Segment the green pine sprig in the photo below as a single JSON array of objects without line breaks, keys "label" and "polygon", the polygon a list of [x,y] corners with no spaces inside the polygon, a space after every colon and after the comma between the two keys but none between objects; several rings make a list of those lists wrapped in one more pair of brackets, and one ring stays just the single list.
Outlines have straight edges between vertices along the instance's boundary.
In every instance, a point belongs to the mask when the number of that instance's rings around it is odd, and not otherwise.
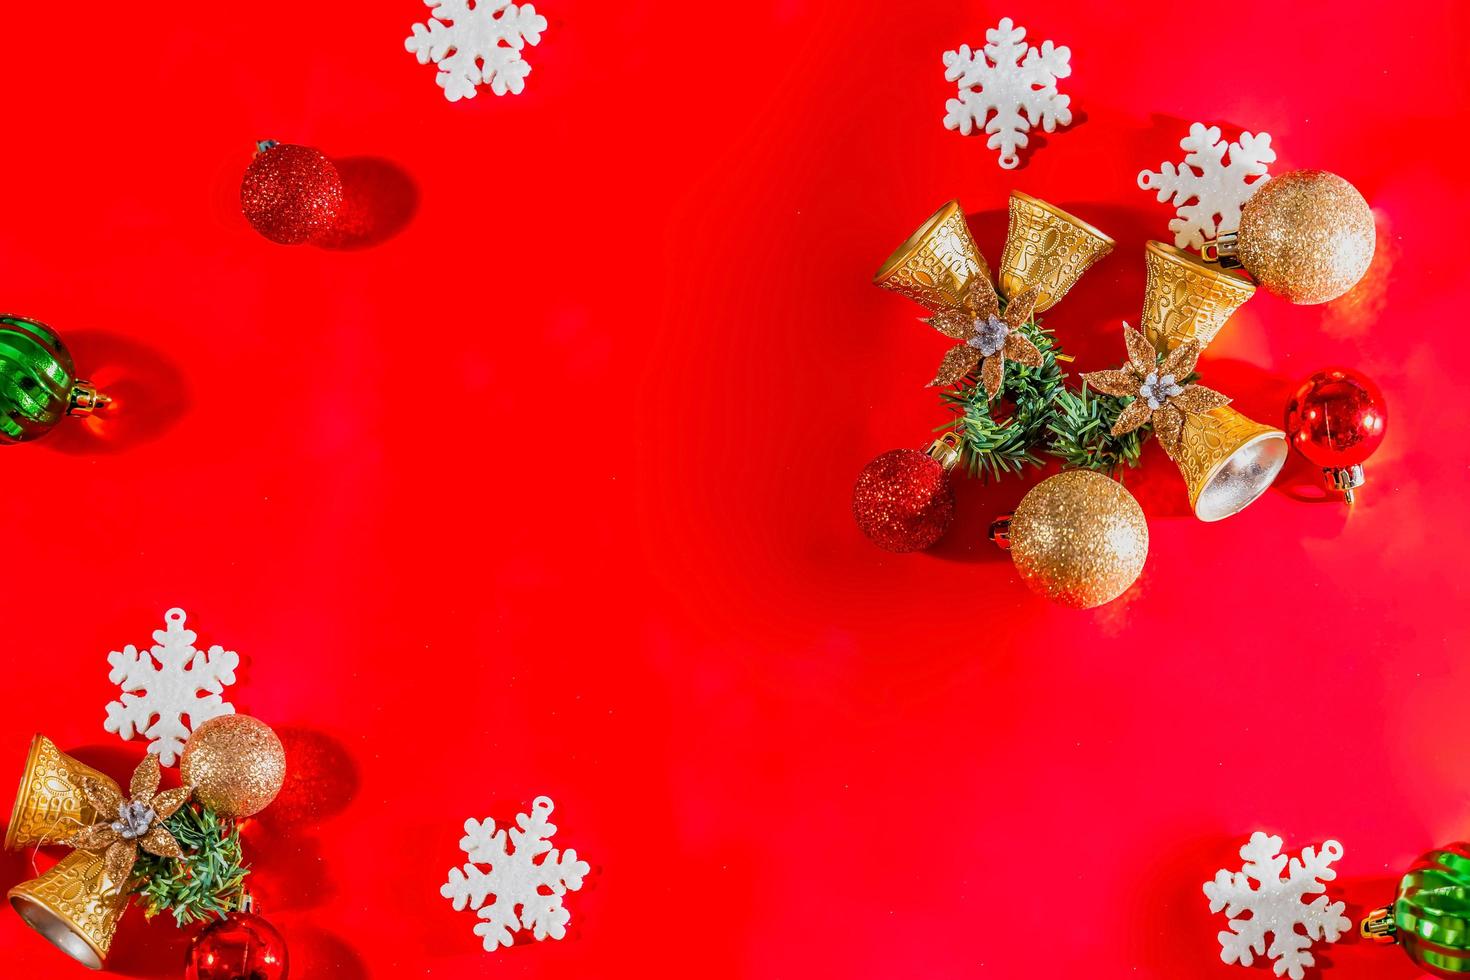
[{"label": "green pine sprig", "polygon": [[200,804],[190,803],[165,820],[164,824],[178,842],[185,855],[182,859],[164,858],[141,851],[135,868],[132,892],[140,897],[146,915],[149,919],[163,911],[171,911],[179,927],[213,917],[222,917],[236,908],[249,869],[243,862],[239,830],[232,819],[222,817]]},{"label": "green pine sprig", "polygon": [[[1023,466],[1039,466],[1043,461],[1032,451],[1045,435],[1052,412],[1051,403],[1064,386],[1063,375],[1056,362],[1057,347],[1054,336],[1033,320],[1021,328],[1042,354],[1042,366],[1033,369],[1013,361],[1007,362],[1000,400],[991,401],[975,373],[966,377],[955,387],[941,392],[941,399],[958,418],[940,429],[955,429],[961,437],[962,460],[972,476],[988,479],[1021,472]],[[1010,411],[1001,415],[1003,402],[1009,404]]]},{"label": "green pine sprig", "polygon": [[1143,444],[1152,428],[1147,424],[1120,436],[1111,435],[1111,429],[1120,414],[1132,399],[1120,398],[1090,392],[1085,381],[1079,391],[1065,389],[1058,394],[1054,403],[1054,415],[1048,426],[1050,437],[1045,452],[1061,460],[1064,468],[1092,470],[1115,477],[1124,467],[1133,468],[1138,465]]}]

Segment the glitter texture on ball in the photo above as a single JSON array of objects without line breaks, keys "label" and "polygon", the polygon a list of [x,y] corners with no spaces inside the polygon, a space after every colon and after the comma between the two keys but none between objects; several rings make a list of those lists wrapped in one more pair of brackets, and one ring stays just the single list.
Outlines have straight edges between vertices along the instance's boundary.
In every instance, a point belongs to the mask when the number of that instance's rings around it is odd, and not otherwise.
[{"label": "glitter texture on ball", "polygon": [[1319,304],[1338,298],[1359,282],[1366,273],[1374,255],[1376,235],[1373,213],[1360,193],[1347,180],[1326,171],[1300,170],[1267,180],[1243,207],[1237,242],[1239,262],[1266,288],[1296,304]]},{"label": "glitter texture on ball", "polygon": [[901,449],[884,453],[869,463],[861,473],[854,488],[853,513],[859,527],[879,548],[900,553],[921,550],[935,543],[949,527],[954,514],[954,493],[943,467],[938,460],[919,450]]},{"label": "glitter texture on ball", "polygon": [[1143,511],[1131,494],[1118,482],[1094,471],[1070,470],[1046,479],[1028,492],[1017,507],[1009,527],[1011,556],[1023,581],[1037,593],[1057,603],[1076,608],[1093,608],[1120,596],[1139,577],[1148,553],[1148,527]]},{"label": "glitter texture on ball", "polygon": [[195,797],[207,807],[220,814],[240,818],[251,816],[263,809],[276,797],[284,781],[286,766],[285,754],[280,740],[269,726],[251,717],[235,714],[212,718],[198,727],[186,744],[179,767],[182,783],[195,786]]},{"label": "glitter texture on ball", "polygon": [[327,157],[315,148],[278,143],[260,152],[245,171],[241,187],[241,206],[246,219],[264,237],[280,244],[302,244],[331,231],[337,223],[343,204],[343,185],[337,169]]}]

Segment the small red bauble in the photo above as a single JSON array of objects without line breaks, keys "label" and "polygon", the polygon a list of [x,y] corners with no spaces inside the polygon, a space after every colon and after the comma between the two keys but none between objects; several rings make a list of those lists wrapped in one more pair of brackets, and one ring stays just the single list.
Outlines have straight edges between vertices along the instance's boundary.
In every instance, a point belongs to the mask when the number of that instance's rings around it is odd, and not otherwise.
[{"label": "small red bauble", "polygon": [[244,174],[241,189],[242,210],[249,223],[264,237],[281,244],[302,244],[331,231],[337,224],[343,205],[343,186],[338,170],[326,156],[314,148],[266,141],[260,144],[261,149]]},{"label": "small red bauble", "polygon": [[938,540],[950,526],[954,511],[954,495],[945,468],[937,458],[918,450],[900,449],[885,453],[868,464],[859,476],[854,490],[853,511],[859,528],[878,546],[891,552],[908,552],[927,548]]},{"label": "small red bauble", "polygon": [[264,918],[249,912],[232,912],[223,920],[216,922],[204,929],[194,941],[187,958],[185,980],[286,980],[288,973],[288,958],[286,945],[279,933]]},{"label": "small red bauble", "polygon": [[1386,433],[1386,406],[1377,385],[1361,374],[1347,369],[1333,369],[1316,373],[1300,386],[1288,402],[1285,423],[1289,442],[1309,460],[1322,468],[1328,487],[1344,492],[1349,503],[1353,501],[1353,490],[1364,482],[1362,463],[1379,447]]}]

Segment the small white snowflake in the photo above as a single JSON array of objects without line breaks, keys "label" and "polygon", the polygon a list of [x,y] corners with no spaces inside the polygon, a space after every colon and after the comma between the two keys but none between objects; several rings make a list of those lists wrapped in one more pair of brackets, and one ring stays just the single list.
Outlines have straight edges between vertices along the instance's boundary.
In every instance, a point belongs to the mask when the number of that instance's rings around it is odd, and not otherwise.
[{"label": "small white snowflake", "polygon": [[[1288,974],[1291,980],[1302,980],[1305,968],[1315,964],[1309,948],[1314,940],[1334,942],[1353,924],[1344,914],[1345,902],[1330,902],[1325,894],[1304,905],[1301,896],[1326,892],[1323,882],[1335,880],[1337,872],[1329,866],[1344,855],[1342,845],[1334,840],[1325,841],[1319,854],[1311,847],[1303,848],[1300,858],[1291,858],[1287,879],[1279,877],[1289,860],[1281,854],[1282,838],[1256,831],[1239,853],[1244,862],[1241,872],[1219,871],[1214,880],[1203,885],[1212,913],[1225,909],[1231,930],[1218,933],[1222,962],[1250,967],[1255,954],[1274,959],[1275,975]],[[1268,950],[1265,936],[1269,932],[1274,936]],[[1305,930],[1305,935],[1295,929],[1299,923]],[[1259,888],[1251,888],[1250,881],[1258,882]]]},{"label": "small white snowflake", "polygon": [[1048,133],[1071,123],[1070,98],[1057,92],[1057,80],[1070,75],[1070,50],[1045,40],[1039,49],[1025,44],[1026,29],[1015,26],[1010,18],[1002,18],[997,28],[986,31],[986,43],[981,52],[973,52],[967,44],[943,54],[946,81],[959,83],[958,97],[947,101],[944,127],[969,135],[978,127],[989,133],[988,148],[1000,150],[999,166],[1013,170],[1020,162],[1018,150],[1028,145],[1027,131],[1038,124]]},{"label": "small white snowflake", "polygon": [[530,4],[518,5],[505,0],[423,0],[433,12],[427,24],[414,24],[405,44],[406,50],[415,54],[420,65],[433,61],[439,66],[437,81],[449,102],[475,97],[478,84],[489,84],[494,95],[521,94],[531,67],[520,55],[525,44],[537,45],[548,21]]},{"label": "small white snowflake", "polygon": [[234,683],[239,655],[214,644],[205,654],[193,646],[198,634],[185,628],[186,612],[174,607],[165,614],[166,628],[153,631],[155,646],[143,653],[131,644],[109,654],[109,681],[122,687],[121,699],[107,704],[105,730],[130,741],[137,732],[152,741],[147,751],[158,756],[162,765],[174,766],[192,730],[211,718],[234,713],[234,706],[222,699],[223,687]]},{"label": "small white snowflake", "polygon": [[[1268,165],[1276,159],[1269,134],[1243,132],[1237,142],[1221,140],[1221,128],[1194,123],[1180,145],[1187,153],[1182,164],[1163,163],[1157,172],[1144,170],[1137,175],[1140,188],[1157,192],[1157,201],[1173,200],[1178,216],[1168,223],[1178,248],[1198,248],[1219,236],[1238,232],[1242,205],[1267,179]],[[1230,163],[1223,162],[1228,150]]]},{"label": "small white snowflake", "polygon": [[[579,890],[591,867],[570,849],[560,853],[549,843],[557,828],[547,820],[553,808],[553,802],[545,796],[534,799],[531,815],[517,814],[518,829],[496,829],[493,819],[465,821],[466,836],[458,843],[472,863],[451,870],[440,894],[451,900],[456,911],[470,905],[483,921],[472,930],[482,938],[485,951],[513,945],[515,931],[530,929],[536,940],[562,939],[571,914],[562,906],[564,892]],[[491,870],[483,871],[475,865],[489,865]],[[493,894],[494,902],[485,903]]]}]

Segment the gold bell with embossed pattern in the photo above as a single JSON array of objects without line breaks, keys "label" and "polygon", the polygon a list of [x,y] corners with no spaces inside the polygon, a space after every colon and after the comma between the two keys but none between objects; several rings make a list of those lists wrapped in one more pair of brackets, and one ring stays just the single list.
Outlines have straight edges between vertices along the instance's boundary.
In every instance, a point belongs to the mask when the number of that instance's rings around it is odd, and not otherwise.
[{"label": "gold bell with embossed pattern", "polygon": [[977,275],[989,279],[990,271],[969,230],[964,212],[957,201],[950,201],[934,214],[906,241],[893,252],[874,276],[874,284],[905,296],[934,311],[961,307],[970,283]]},{"label": "gold bell with embossed pattern", "polygon": [[1289,450],[1283,431],[1254,421],[1229,406],[1202,413],[1186,415],[1183,430],[1183,442],[1175,460],[1186,482],[1191,509],[1203,521],[1218,521],[1241,511],[1264,493],[1284,465]]},{"label": "gold bell with embossed pattern", "polygon": [[1157,241],[1146,244],[1146,291],[1140,329],[1152,345],[1166,353],[1190,339],[1197,340],[1202,350],[1212,341],[1232,314],[1254,294],[1256,288],[1245,277],[1207,263],[1185,251]]},{"label": "gold bell with embossed pattern", "polygon": [[118,787],[112,779],[62,752],[46,737],[38,733],[33,738],[3,844],[6,849],[59,842],[97,821],[97,814],[82,792],[82,780],[90,778],[116,791]]},{"label": "gold bell with embossed pattern", "polygon": [[103,854],[78,850],[71,853],[42,875],[13,887],[8,894],[9,901],[24,921],[61,950],[91,970],[101,969],[128,901],[121,883],[112,881],[107,874]]},{"label": "gold bell with embossed pattern", "polygon": [[1114,244],[1111,238],[1092,226],[1050,204],[1019,191],[1010,194],[1008,231],[999,271],[999,291],[1008,298],[1014,298],[1033,286],[1039,289],[1034,312],[1038,314],[1052,307],[1090,267],[1110,252]]}]

